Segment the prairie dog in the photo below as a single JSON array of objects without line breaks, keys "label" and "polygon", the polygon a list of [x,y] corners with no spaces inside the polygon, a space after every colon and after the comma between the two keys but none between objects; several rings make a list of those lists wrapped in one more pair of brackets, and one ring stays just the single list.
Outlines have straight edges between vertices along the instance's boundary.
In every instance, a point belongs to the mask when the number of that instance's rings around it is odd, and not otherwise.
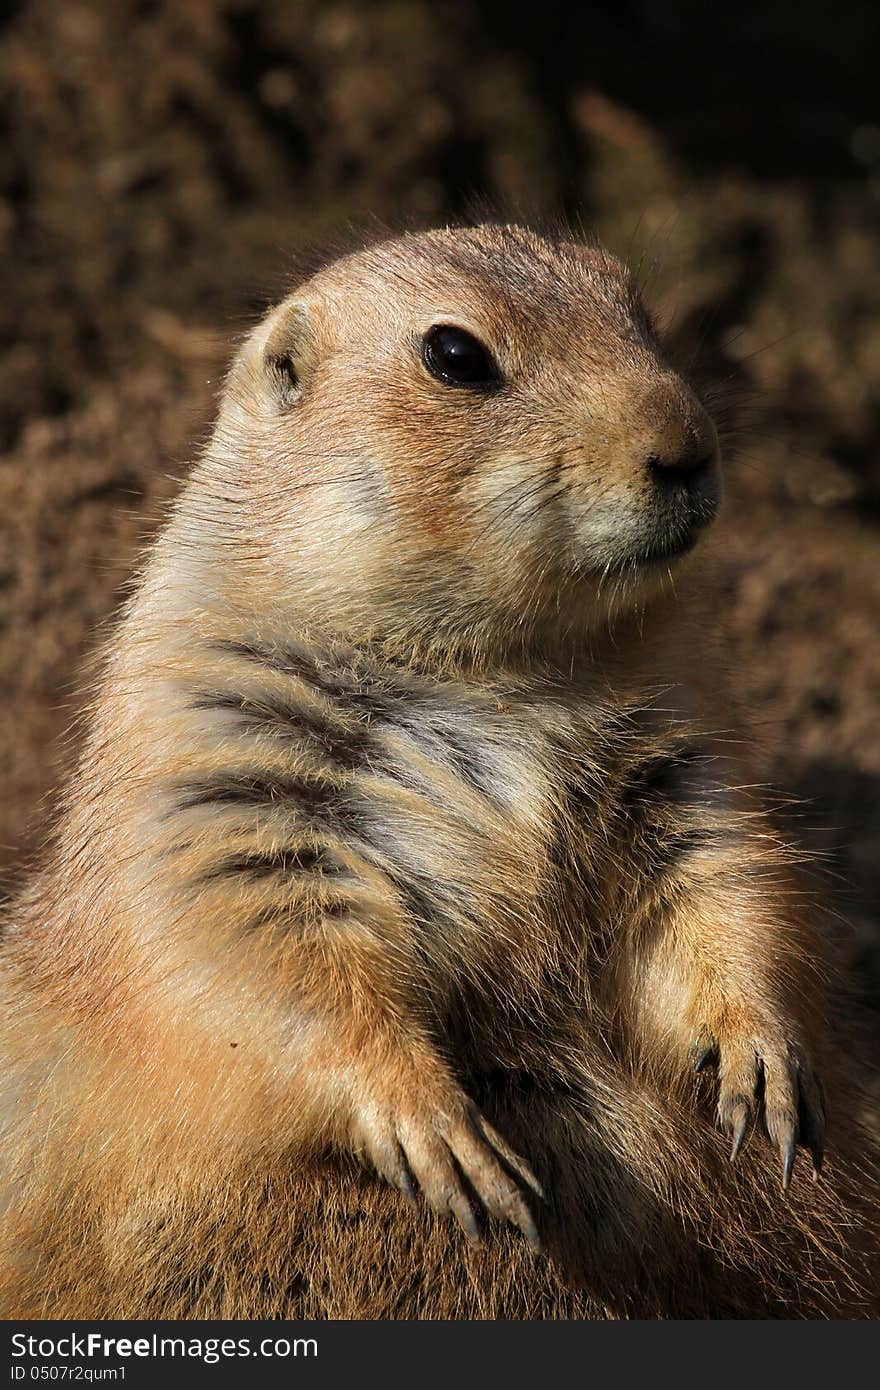
[{"label": "prairie dog", "polygon": [[[214,434],[152,550],[107,653],[81,766],[67,793],[51,862],[14,907],[3,946],[5,1235],[1,1283],[7,1316],[595,1315],[854,1310],[867,1298],[866,1254],[843,1235],[857,1188],[857,1140],[816,1187],[824,1146],[824,1002],[819,942],[781,844],[743,793],[685,672],[701,663],[687,615],[687,586],[699,586],[699,541],[721,499],[717,434],[694,392],[668,365],[627,270],[601,250],[514,227],[485,226],[404,236],[334,262],[298,288],[248,338],[231,368]],[[767,1130],[786,1189],[802,1144],[790,1198],[781,1199],[757,1133],[730,1170],[696,1094],[711,1075],[718,1123],[735,1158],[753,1127]],[[404,1248],[406,1274],[339,1301],[366,1251]],[[370,1225],[353,1253],[343,1234],[353,1193]],[[470,1269],[470,1292],[453,1292],[460,1267]]]}]

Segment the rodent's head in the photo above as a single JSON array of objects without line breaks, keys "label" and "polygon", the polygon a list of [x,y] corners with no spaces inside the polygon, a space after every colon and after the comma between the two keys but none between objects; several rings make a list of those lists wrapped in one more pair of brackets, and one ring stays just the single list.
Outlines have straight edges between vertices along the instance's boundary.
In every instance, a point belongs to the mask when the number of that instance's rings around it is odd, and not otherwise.
[{"label": "rodent's head", "polygon": [[277,612],[287,599],[311,606],[315,618],[361,629],[455,633],[474,644],[549,624],[584,631],[653,592],[715,514],[720,492],[718,448],[714,425],[691,389],[665,360],[632,279],[621,264],[597,247],[542,237],[524,228],[488,225],[405,236],[333,262],[276,308],[248,340],[233,368],[203,477],[240,510],[246,497],[258,500],[240,526]]}]

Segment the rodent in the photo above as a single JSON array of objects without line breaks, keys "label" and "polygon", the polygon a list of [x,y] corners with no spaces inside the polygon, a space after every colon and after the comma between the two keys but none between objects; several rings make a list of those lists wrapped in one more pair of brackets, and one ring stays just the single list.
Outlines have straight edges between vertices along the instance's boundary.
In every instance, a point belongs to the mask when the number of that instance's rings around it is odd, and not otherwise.
[{"label": "rodent", "polygon": [[[876,1286],[876,1155],[860,1128],[849,1058],[829,1036],[822,942],[785,845],[745,792],[698,692],[703,644],[688,607],[721,491],[717,432],[695,392],[669,364],[629,272],[601,248],[515,226],[489,224],[403,236],[337,259],[297,287],[247,338],[230,369],[214,433],[152,548],[106,653],[80,765],[66,792],[48,864],[11,908],[2,946],[4,1235],[0,1285],[5,1316],[234,1317],[855,1316],[869,1309]],[[822,1176],[825,1109],[821,1076],[829,1092],[831,1160]]]}]

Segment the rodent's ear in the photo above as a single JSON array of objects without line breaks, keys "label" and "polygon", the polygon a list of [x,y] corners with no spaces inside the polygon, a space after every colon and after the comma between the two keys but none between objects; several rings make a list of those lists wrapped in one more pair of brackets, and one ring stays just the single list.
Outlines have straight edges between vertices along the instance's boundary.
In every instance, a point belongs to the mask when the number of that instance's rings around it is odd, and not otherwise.
[{"label": "rodent's ear", "polygon": [[284,304],[271,327],[263,349],[263,366],[270,387],[279,405],[284,408],[297,404],[301,399],[317,361],[319,345],[319,338],[312,310],[305,302]]}]

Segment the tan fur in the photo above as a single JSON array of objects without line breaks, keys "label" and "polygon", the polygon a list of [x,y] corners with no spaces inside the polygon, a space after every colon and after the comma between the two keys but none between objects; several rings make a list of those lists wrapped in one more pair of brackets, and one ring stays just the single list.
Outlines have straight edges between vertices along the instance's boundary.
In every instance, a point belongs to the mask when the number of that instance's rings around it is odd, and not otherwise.
[{"label": "tan fur", "polygon": [[[271,313],[245,343],[231,371],[214,436],[155,545],[108,651],[81,766],[67,793],[51,862],[14,907],[3,945],[3,1311],[6,1316],[303,1317],[840,1316],[866,1313],[876,1289],[876,1162],[862,1133],[850,1058],[833,1036],[819,936],[788,859],[696,693],[707,644],[690,611],[700,591],[700,564],[678,560],[675,581],[650,555],[682,532],[683,503],[647,467],[714,453],[714,430],[694,394],[666,363],[625,269],[598,249],[492,226],[404,237],[332,263]],[[493,350],[504,388],[483,392],[437,382],[419,357],[421,337],[436,323],[459,325]],[[778,1153],[796,1133],[819,1160],[822,1073],[830,1099],[829,1164],[817,1183],[804,1156],[782,1197]],[[727,1162],[731,1131],[755,1127],[736,1165]],[[695,1048],[718,1062],[695,1078]]]}]

